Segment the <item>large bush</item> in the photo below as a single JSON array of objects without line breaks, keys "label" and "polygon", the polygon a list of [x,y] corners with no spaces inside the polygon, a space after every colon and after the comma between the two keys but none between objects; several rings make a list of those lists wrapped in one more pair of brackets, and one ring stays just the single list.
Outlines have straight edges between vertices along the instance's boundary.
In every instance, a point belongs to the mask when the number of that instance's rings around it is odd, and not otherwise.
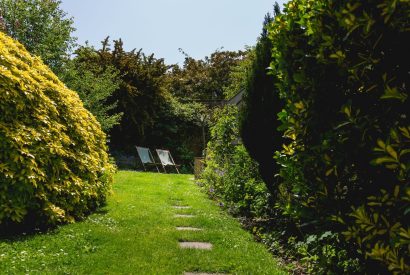
[{"label": "large bush", "polygon": [[77,94],[67,88],[43,63],[39,58],[31,56],[20,44],[0,32],[0,228],[4,229],[7,225],[25,223],[36,226],[43,224],[54,224],[62,222],[72,222],[93,210],[104,202],[112,180],[113,168],[109,161],[106,151],[106,140],[98,122],[84,107]]}]

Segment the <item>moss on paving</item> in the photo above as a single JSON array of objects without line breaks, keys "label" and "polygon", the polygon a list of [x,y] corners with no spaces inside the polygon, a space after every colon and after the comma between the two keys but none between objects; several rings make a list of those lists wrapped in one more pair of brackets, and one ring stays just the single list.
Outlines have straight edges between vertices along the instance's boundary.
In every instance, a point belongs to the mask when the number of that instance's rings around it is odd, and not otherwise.
[{"label": "moss on paving", "polygon": [[[36,274],[181,274],[185,271],[195,271],[237,274],[283,274],[276,262],[263,246],[253,241],[252,235],[241,229],[238,222],[223,212],[199,190],[197,186],[189,179],[191,175],[168,175],[152,173],[123,172],[117,173],[113,192],[107,206],[98,213],[92,215],[82,222],[63,226],[51,232],[27,236],[22,236],[11,239],[0,239],[0,269],[2,273],[19,274],[27,273]],[[188,241],[209,242],[213,244],[213,249],[209,251],[186,249],[179,248],[178,241]],[[177,231],[176,226],[190,226],[205,229],[202,231]],[[174,218],[176,213],[196,215],[191,218]],[[190,209],[174,209],[172,205],[190,205]]]}]

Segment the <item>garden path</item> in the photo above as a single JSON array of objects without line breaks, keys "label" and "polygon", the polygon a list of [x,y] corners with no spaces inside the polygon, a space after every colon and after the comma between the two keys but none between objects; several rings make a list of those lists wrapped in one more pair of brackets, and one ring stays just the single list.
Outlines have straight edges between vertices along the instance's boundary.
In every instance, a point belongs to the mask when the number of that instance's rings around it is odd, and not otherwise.
[{"label": "garden path", "polygon": [[[192,175],[177,175],[120,171],[116,176],[112,194],[106,207],[82,221],[74,224],[64,225],[53,231],[46,233],[22,236],[10,239],[0,239],[0,273],[14,274],[184,274],[286,274],[263,245],[255,242],[251,234],[243,230],[238,222],[220,209],[214,202],[210,200],[191,179]],[[186,217],[174,215],[191,215]]]}]

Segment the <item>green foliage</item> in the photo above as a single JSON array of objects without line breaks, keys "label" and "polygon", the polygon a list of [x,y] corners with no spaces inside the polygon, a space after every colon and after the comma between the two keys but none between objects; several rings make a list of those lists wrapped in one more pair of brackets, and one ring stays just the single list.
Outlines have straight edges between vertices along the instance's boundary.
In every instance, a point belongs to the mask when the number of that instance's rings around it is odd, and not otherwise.
[{"label": "green foliage", "polygon": [[383,262],[387,264],[389,270],[398,273],[406,273],[410,271],[410,265],[408,256],[410,252],[410,228],[406,218],[410,212],[410,188],[408,180],[409,177],[410,165],[408,154],[410,154],[410,127],[401,127],[398,129],[392,128],[386,143],[380,139],[377,140],[377,147],[374,148],[375,156],[371,163],[376,166],[381,167],[389,171],[396,176],[396,180],[392,182],[389,189],[382,189],[367,197],[363,205],[354,208],[350,216],[354,218],[354,224],[348,227],[348,230],[344,234],[348,240],[353,240],[359,244],[366,253],[366,256]]},{"label": "green foliage", "polygon": [[110,131],[110,144],[111,148],[130,150],[137,144],[146,144],[150,137],[148,134],[157,123],[163,109],[168,109],[167,96],[167,92],[165,89],[165,74],[168,68],[164,63],[164,59],[158,59],[151,55],[147,56],[140,50],[124,51],[122,40],[115,40],[113,49],[110,48],[108,36],[102,43],[102,48],[97,50],[95,54],[83,54],[78,57],[80,62],[91,68],[112,68],[119,73],[119,88],[115,90],[109,98],[108,103],[116,105],[112,110],[113,114],[124,113],[121,122]]},{"label": "green foliage", "polygon": [[246,56],[248,52],[240,51],[226,51],[216,50],[215,52],[203,59],[196,60],[183,52],[186,56],[182,69],[178,66],[173,67],[172,75],[173,79],[171,87],[174,94],[184,99],[190,99],[207,101],[212,100],[219,100],[224,99],[224,93],[226,88],[232,85],[235,80],[232,76],[232,72]]},{"label": "green foliage", "polygon": [[85,109],[77,94],[67,88],[42,62],[38,57],[32,57],[22,45],[0,32],[0,178],[0,222],[2,230],[9,224],[22,223],[33,226],[71,222],[84,216],[104,203],[112,180],[114,168],[109,162],[105,136],[94,116]]},{"label": "green foliage", "polygon": [[117,102],[111,102],[110,98],[120,85],[119,72],[111,66],[104,68],[99,67],[95,64],[85,62],[90,56],[97,55],[94,49],[90,47],[80,47],[76,52],[76,57],[66,63],[63,70],[60,74],[62,81],[71,89],[78,93],[86,109],[90,111],[97,119],[100,124],[102,129],[107,133],[116,125],[120,124],[123,113],[117,113],[113,111],[118,106]]},{"label": "green foliage", "polygon": [[309,235],[305,237],[304,241],[298,241],[293,237],[288,238],[288,244],[292,249],[294,253],[300,257],[300,261],[305,265],[306,271],[310,274],[358,274],[363,272],[363,268],[360,264],[360,260],[357,258],[353,259],[349,257],[349,252],[344,246],[346,245],[337,233],[327,231],[317,235]]},{"label": "green foliage", "polygon": [[408,99],[408,50],[404,42],[408,40],[410,1],[370,0],[365,1],[293,0],[286,5],[283,14],[276,16],[269,29],[269,33],[272,44],[272,71],[277,80],[276,86],[285,105],[283,110],[275,109],[282,124],[279,129],[287,140],[282,149],[275,154],[275,159],[282,167],[279,174],[281,179],[278,189],[280,196],[277,201],[278,208],[293,218],[296,224],[307,224],[302,230],[306,232],[344,232],[350,244],[360,252],[368,261],[376,260],[394,273],[408,273],[410,264],[408,238],[409,221],[408,217],[409,161],[407,132],[410,124],[408,114],[410,103]]},{"label": "green foliage", "polygon": [[207,149],[206,168],[202,175],[202,179],[209,194],[221,200],[233,214],[251,217],[266,217],[268,210],[268,203],[270,195],[267,191],[265,186],[258,174],[257,166],[249,156],[242,144],[238,143],[239,139],[238,122],[238,111],[236,106],[227,106],[216,112],[214,116],[216,120],[211,129],[211,137]]},{"label": "green foliage", "polygon": [[0,0],[0,15],[3,19],[3,28],[6,33],[23,44],[30,53],[40,56],[45,63],[56,73],[59,73],[63,65],[68,58],[68,54],[73,47],[76,39],[71,36],[74,30],[72,18],[67,18],[66,13],[60,9],[61,1],[55,0]]}]

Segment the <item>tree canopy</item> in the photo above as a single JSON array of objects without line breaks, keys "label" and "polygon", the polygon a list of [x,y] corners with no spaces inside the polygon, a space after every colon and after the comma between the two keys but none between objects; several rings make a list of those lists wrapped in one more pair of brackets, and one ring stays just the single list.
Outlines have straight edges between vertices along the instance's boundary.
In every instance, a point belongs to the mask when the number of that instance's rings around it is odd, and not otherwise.
[{"label": "tree canopy", "polygon": [[10,36],[22,43],[30,53],[40,56],[45,63],[56,73],[58,74],[69,54],[75,45],[75,39],[72,35],[74,30],[72,18],[68,18],[66,13],[60,7],[61,1],[51,0],[0,0],[0,24],[2,29]]}]

